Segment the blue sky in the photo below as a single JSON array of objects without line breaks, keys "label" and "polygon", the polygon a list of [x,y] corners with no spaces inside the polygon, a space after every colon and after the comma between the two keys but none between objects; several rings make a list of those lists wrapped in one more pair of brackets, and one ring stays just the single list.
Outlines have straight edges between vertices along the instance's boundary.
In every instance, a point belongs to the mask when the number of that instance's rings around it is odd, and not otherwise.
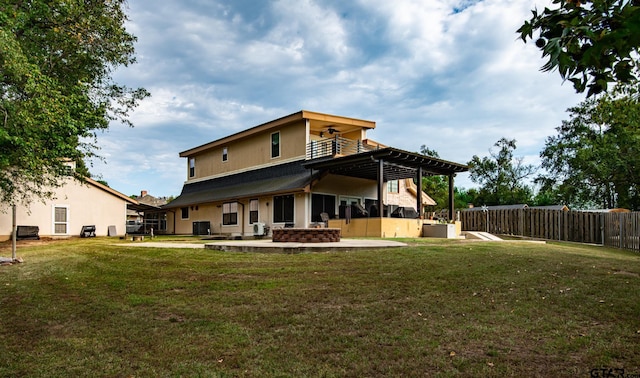
[{"label": "blue sky", "polygon": [[[469,0],[284,0],[268,1],[246,0],[221,1],[207,0],[136,0],[128,2],[129,30],[139,38],[136,46],[137,64],[115,71],[115,81],[133,87],[143,86],[152,93],[131,115],[135,128],[113,123],[107,132],[98,134],[99,153],[105,161],[92,161],[91,172],[128,196],[144,190],[155,196],[179,195],[187,174],[186,161],[178,156],[179,152],[303,109],[375,121],[378,127],[367,136],[386,145],[417,152],[423,144],[439,152],[442,158],[466,164],[475,155],[486,156],[494,143],[502,137],[517,139],[516,155],[535,165],[546,138],[567,118],[566,109],[581,102],[585,96],[575,94],[570,83],[563,83],[558,74],[538,71],[543,62],[535,45],[522,43],[515,32],[534,7],[550,6],[550,1],[502,0],[473,1]],[[466,189],[474,185],[464,173],[455,182]]]}]

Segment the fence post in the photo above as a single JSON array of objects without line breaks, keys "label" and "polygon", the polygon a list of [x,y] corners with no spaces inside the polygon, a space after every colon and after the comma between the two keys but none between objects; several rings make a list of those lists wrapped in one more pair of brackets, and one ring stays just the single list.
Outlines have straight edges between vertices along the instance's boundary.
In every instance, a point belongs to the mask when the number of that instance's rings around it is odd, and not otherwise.
[{"label": "fence post", "polygon": [[619,213],[619,248],[621,249],[623,248],[622,235],[623,230],[622,219],[622,213]]},{"label": "fence post", "polygon": [[601,238],[601,242],[602,246],[604,246],[606,245],[605,240],[605,217],[604,213],[601,213],[599,219],[600,217],[600,224]]}]

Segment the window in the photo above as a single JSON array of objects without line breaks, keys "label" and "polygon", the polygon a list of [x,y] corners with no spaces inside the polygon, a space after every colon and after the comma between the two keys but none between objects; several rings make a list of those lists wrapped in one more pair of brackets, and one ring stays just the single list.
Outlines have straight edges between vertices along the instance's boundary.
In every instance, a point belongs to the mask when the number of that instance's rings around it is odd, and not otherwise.
[{"label": "window", "polygon": [[273,217],[274,223],[289,223],[294,222],[294,195],[285,195],[283,196],[278,196],[274,197],[273,202]]},{"label": "window", "polygon": [[181,208],[181,219],[189,219],[189,209],[188,207],[185,207]]},{"label": "window", "polygon": [[280,132],[276,132],[276,133],[271,134],[271,158],[275,158],[280,156]]},{"label": "window", "polygon": [[54,206],[54,234],[68,234],[68,207],[64,206]]},{"label": "window", "polygon": [[145,212],[144,221],[145,229],[150,230],[152,227],[154,231],[166,231],[166,227],[167,223],[166,218],[166,213],[151,213]]},{"label": "window", "polygon": [[189,161],[189,177],[194,177],[195,175],[195,158],[190,158]]},{"label": "window", "polygon": [[398,193],[399,191],[399,184],[398,180],[392,180],[387,182],[387,192],[390,193]]},{"label": "window", "polygon": [[229,203],[224,203],[223,206],[223,225],[237,225],[238,217],[237,211],[238,207],[238,203],[236,202],[233,202]]},{"label": "window", "polygon": [[330,219],[332,219],[335,217],[336,207],[336,197],[332,195],[314,194],[312,196],[312,207],[311,222],[322,222],[321,213],[327,213]]},{"label": "window", "polygon": [[223,147],[222,154],[222,160],[223,162],[228,160],[228,147]]},{"label": "window", "polygon": [[251,199],[249,205],[249,222],[250,224],[257,223],[259,218],[259,203],[258,199]]}]

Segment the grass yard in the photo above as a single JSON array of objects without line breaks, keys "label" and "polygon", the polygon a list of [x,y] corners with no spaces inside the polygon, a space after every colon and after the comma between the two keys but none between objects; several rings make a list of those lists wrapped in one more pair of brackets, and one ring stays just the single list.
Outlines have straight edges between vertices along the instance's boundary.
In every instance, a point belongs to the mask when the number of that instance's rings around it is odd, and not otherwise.
[{"label": "grass yard", "polygon": [[[575,244],[493,243],[454,241],[410,240],[411,246],[399,249],[295,254],[234,253],[187,249],[127,248],[112,239],[97,238],[62,241],[20,247],[18,253],[26,263],[0,268],[0,376],[51,377],[89,376],[134,377],[245,377],[506,376],[602,376],[606,373],[640,375],[640,254]],[[5,245],[0,256],[11,256]]]}]

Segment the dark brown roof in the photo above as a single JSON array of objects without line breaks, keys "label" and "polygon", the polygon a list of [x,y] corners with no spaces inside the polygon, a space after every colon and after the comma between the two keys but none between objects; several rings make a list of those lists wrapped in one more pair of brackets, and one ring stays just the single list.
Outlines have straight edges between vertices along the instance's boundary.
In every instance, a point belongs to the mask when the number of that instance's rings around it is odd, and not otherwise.
[{"label": "dark brown roof", "polygon": [[176,208],[198,204],[240,199],[257,196],[299,191],[304,190],[316,176],[302,166],[302,161],[296,161],[228,176],[192,183],[185,184],[180,196],[161,208]]}]

